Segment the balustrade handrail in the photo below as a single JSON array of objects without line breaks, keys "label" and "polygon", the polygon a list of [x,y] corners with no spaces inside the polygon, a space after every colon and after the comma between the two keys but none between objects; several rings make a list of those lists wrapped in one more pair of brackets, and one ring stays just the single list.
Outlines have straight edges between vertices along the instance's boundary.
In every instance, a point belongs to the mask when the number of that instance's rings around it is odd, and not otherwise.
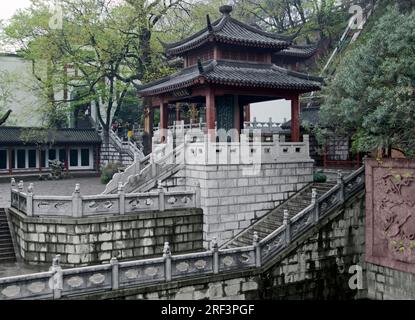
[{"label": "balustrade handrail", "polygon": [[[344,179],[340,175],[337,184],[318,199],[314,195],[310,205],[290,219],[284,218],[284,224],[260,241],[255,232],[252,246],[227,249],[219,249],[216,240],[212,240],[211,248],[209,251],[171,256],[169,243],[164,243],[163,258],[155,258],[124,262],[118,262],[117,258],[112,258],[110,264],[67,269],[62,271],[59,262],[59,255],[55,259],[50,272],[4,278],[0,278],[0,298],[15,299],[35,298],[37,297],[58,299],[63,296],[81,294],[86,291],[90,290],[88,286],[84,287],[79,283],[92,283],[95,292],[124,288],[134,285],[145,285],[162,281],[167,282],[195,275],[199,277],[226,272],[239,272],[253,268],[260,268],[290,245],[292,241],[302,235],[326,216],[329,211],[345,202],[354,192],[357,188],[349,190],[344,187],[345,183],[354,185],[359,189],[364,186],[364,169],[360,168]],[[52,285],[51,291],[33,290],[28,294],[29,290],[19,290],[35,284],[27,279],[36,279],[36,285]],[[335,201],[328,205],[322,206],[326,201]],[[51,277],[45,279],[43,284],[39,281],[49,276]],[[72,274],[77,277],[67,279]],[[164,268],[159,268],[160,264],[164,264]],[[62,285],[66,278],[66,286]]]},{"label": "balustrade handrail", "polygon": [[[33,184],[29,185],[30,192],[25,193],[22,191],[13,187],[11,189],[11,207],[29,216],[50,217],[73,217],[77,218],[112,214],[113,215],[131,214],[156,210],[161,211],[176,208],[184,209],[189,208],[200,208],[199,190],[197,187],[192,190],[165,191],[161,186],[154,191],[138,193],[125,193],[122,185],[119,185],[118,194],[81,195],[78,184],[72,196],[53,196],[37,195],[33,193]],[[130,201],[138,200],[136,204],[131,204]],[[172,203],[169,203],[172,197],[176,200]],[[177,198],[182,198],[183,201],[177,201]],[[137,204],[140,202],[145,203],[140,206]],[[20,202],[25,199],[24,205]]]}]

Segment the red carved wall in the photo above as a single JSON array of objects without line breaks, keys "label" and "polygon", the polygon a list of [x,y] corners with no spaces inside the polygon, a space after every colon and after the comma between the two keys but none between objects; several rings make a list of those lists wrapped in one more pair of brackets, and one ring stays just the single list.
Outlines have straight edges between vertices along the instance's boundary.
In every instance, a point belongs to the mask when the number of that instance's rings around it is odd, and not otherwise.
[{"label": "red carved wall", "polygon": [[366,160],[366,260],[369,262],[403,271],[415,273],[415,161],[400,159],[384,159],[380,162],[373,160]]}]

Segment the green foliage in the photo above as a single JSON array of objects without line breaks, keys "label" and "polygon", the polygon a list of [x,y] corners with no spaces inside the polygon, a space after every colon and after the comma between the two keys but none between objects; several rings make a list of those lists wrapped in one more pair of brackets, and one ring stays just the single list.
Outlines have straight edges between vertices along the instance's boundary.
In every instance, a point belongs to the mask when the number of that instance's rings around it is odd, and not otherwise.
[{"label": "green foliage", "polygon": [[34,144],[39,148],[44,148],[48,146],[52,146],[54,142],[53,139],[55,129],[49,129],[49,130],[42,128],[25,128],[21,131],[20,138],[25,144]]},{"label": "green foliage", "polygon": [[101,178],[100,179],[102,184],[107,184],[112,178],[114,174],[118,172],[119,168],[121,167],[120,163],[108,163],[103,169],[101,174]]},{"label": "green foliage", "polygon": [[314,182],[323,183],[327,181],[327,176],[325,175],[321,172],[315,172],[313,176],[313,180]]},{"label": "green foliage", "polygon": [[[105,131],[109,130],[113,114],[118,106],[122,105],[127,92],[132,91],[139,81],[146,82],[165,75],[173,71],[163,65],[163,56],[153,47],[154,41],[152,35],[159,25],[163,26],[164,17],[182,5],[182,0],[168,1],[155,1],[129,0],[115,3],[111,0],[59,0],[63,15],[62,28],[51,28],[49,23],[53,17],[48,7],[55,2],[51,0],[32,0],[32,6],[15,14],[4,30],[10,44],[21,48],[24,57],[34,62],[33,69],[45,101],[40,112],[45,113],[49,127],[62,126],[69,108],[68,103],[73,101],[61,98],[59,93],[68,87],[82,88],[83,94],[77,96],[75,102],[82,103],[96,102],[98,119]],[[69,65],[69,71],[64,71]]]},{"label": "green foliage", "polygon": [[359,44],[345,55],[333,80],[325,90],[326,101],[321,109],[322,126],[330,129],[339,134],[347,134],[353,137],[353,150],[358,151],[371,151],[375,148],[388,148],[392,146],[404,150],[407,156],[413,156],[415,149],[415,112],[414,89],[415,81],[415,12],[405,14],[399,13],[395,7],[389,7],[386,13],[382,16]]}]

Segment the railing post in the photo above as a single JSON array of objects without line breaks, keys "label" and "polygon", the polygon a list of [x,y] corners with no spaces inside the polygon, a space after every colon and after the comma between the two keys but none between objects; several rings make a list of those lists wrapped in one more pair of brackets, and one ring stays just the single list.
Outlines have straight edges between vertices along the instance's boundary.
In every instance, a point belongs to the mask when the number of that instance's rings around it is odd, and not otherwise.
[{"label": "railing post", "polygon": [[156,164],[154,158],[154,153],[151,153],[150,156],[151,167],[152,177],[155,177],[156,175]]},{"label": "railing post", "polygon": [[21,181],[18,184],[18,204],[17,206],[19,211],[21,210],[20,205],[20,195],[23,191],[24,185],[23,180],[19,180]]},{"label": "railing post", "polygon": [[171,265],[171,253],[170,249],[169,242],[165,242],[163,250],[163,257],[165,261],[165,278],[167,282],[170,281],[171,281],[171,272],[172,274]]},{"label": "railing post", "polygon": [[82,206],[80,192],[80,184],[76,184],[75,187],[75,189],[72,195],[72,216],[75,217],[81,217],[82,215]]},{"label": "railing post", "polygon": [[290,228],[289,213],[287,209],[284,210],[283,221],[284,226],[285,224],[286,231],[285,236],[286,244],[288,245],[291,241],[291,232]]},{"label": "railing post", "polygon": [[272,117],[269,117],[269,121],[268,125],[270,130],[272,129]]},{"label": "railing post", "polygon": [[219,272],[219,259],[218,244],[215,236],[213,238],[211,241],[211,249],[213,256],[213,263],[212,261],[213,267],[213,272],[214,274],[218,274]]},{"label": "railing post", "polygon": [[200,183],[198,180],[196,185],[195,192],[195,206],[196,208],[200,208],[201,206],[201,198]]},{"label": "railing post", "polygon": [[303,136],[303,141],[305,145],[305,153],[308,158],[310,156],[309,141],[309,135],[305,134]]},{"label": "railing post", "polygon": [[340,202],[344,202],[345,197],[344,192],[344,184],[343,175],[340,169],[339,171],[338,169],[337,174],[337,183],[340,187],[340,199],[339,197]]},{"label": "railing post", "polygon": [[257,232],[255,230],[253,237],[253,244],[255,252],[255,263],[256,267],[261,267],[261,255],[259,241],[259,237]]},{"label": "railing post", "polygon": [[163,188],[161,180],[158,180],[158,184],[157,189],[158,187],[159,201],[159,211],[164,211],[165,209],[165,199],[164,188]]},{"label": "railing post", "polygon": [[138,159],[139,155],[137,153],[133,156],[135,157],[134,161],[135,165],[135,174],[136,174],[140,173],[141,169],[141,163],[139,157]]},{"label": "railing post", "polygon": [[53,299],[60,299],[62,295],[63,283],[63,278],[62,269],[60,265],[60,255],[56,255],[52,262],[52,266],[50,267],[50,271],[54,272],[53,273],[50,284],[51,284],[51,288],[53,291]]},{"label": "railing post", "polygon": [[116,257],[113,257],[110,261],[110,263],[112,267],[112,290],[116,290],[119,289],[119,263]]},{"label": "railing post", "polygon": [[122,182],[119,182],[118,185],[119,204],[119,209],[120,215],[124,215],[125,213],[125,192],[124,187]]},{"label": "railing post", "polygon": [[26,212],[27,216],[33,216],[33,187],[34,189],[33,183],[30,183],[28,187],[27,197]]}]

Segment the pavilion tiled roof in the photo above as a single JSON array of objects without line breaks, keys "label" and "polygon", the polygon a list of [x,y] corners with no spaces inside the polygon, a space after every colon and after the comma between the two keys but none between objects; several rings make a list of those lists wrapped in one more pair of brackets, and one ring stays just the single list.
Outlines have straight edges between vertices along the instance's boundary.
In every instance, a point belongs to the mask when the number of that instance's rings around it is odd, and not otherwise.
[{"label": "pavilion tiled roof", "polygon": [[141,87],[139,93],[144,96],[149,96],[158,94],[187,88],[200,83],[206,83],[237,86],[256,87],[291,90],[306,91],[320,90],[322,79],[305,74],[288,70],[272,64],[264,64],[224,60],[211,60],[184,69],[172,75]]},{"label": "pavilion tiled roof", "polygon": [[274,56],[280,57],[281,56],[286,56],[302,58],[309,58],[313,56],[316,52],[317,51],[317,47],[316,43],[311,45],[292,45],[288,48],[287,48],[275,53]]},{"label": "pavilion tiled roof", "polygon": [[232,44],[237,44],[245,46],[265,48],[272,48],[280,50],[288,47],[291,43],[292,38],[267,32],[250,25],[244,23],[232,18],[229,14],[232,10],[232,7],[228,6],[222,6],[220,10],[224,14],[221,18],[210,24],[209,17],[208,20],[207,27],[189,37],[177,42],[169,44],[163,44],[166,50],[166,54],[171,56],[178,55],[201,46],[209,41],[214,41]]},{"label": "pavilion tiled roof", "polygon": [[0,145],[18,145],[27,144],[29,145],[34,144],[38,141],[24,141],[23,138],[25,130],[29,130],[31,131],[35,130],[46,131],[47,133],[45,141],[46,143],[61,144],[101,144],[101,138],[95,129],[71,129],[73,128],[55,129],[34,128],[24,127],[1,126],[0,129]]}]

